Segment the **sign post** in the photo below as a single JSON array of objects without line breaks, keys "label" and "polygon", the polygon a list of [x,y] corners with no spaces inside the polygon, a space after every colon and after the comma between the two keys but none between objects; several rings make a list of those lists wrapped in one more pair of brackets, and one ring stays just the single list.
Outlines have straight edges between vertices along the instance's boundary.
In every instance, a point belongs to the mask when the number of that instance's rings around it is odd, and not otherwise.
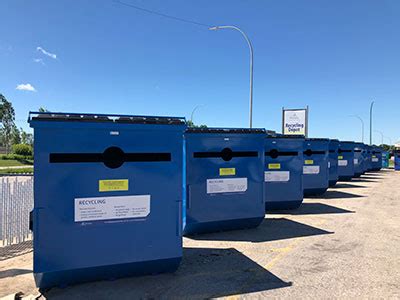
[{"label": "sign post", "polygon": [[308,138],[308,120],[309,110],[308,106],[304,109],[288,109],[282,108],[282,134],[287,135],[303,135]]}]

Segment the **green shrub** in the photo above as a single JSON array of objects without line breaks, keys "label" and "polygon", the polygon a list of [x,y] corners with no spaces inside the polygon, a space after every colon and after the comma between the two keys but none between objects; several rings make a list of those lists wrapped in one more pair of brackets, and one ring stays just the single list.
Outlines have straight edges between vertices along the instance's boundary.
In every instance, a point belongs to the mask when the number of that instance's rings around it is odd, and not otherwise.
[{"label": "green shrub", "polygon": [[31,167],[32,168],[27,167],[29,168],[14,168],[0,169],[0,175],[13,174],[22,174],[33,173],[33,168]]},{"label": "green shrub", "polygon": [[33,160],[33,156],[27,156],[15,154],[0,154],[0,160],[16,160],[20,161],[29,160]]},{"label": "green shrub", "polygon": [[14,144],[16,145],[12,145],[12,153],[19,155],[26,156],[31,156],[33,155],[33,151],[32,146],[25,144]]}]

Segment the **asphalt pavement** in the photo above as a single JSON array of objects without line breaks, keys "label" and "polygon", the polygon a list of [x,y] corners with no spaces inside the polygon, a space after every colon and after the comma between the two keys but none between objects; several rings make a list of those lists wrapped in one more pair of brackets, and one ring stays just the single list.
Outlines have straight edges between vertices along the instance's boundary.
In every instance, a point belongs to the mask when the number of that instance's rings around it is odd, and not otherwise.
[{"label": "asphalt pavement", "polygon": [[[380,172],[369,173],[361,178],[348,182],[341,182],[321,197],[305,199],[304,203],[298,210],[270,213],[258,229],[226,232],[202,235],[192,239],[184,238],[184,256],[181,266],[176,273],[88,283],[64,288],[54,288],[43,292],[41,298],[58,299],[89,299],[182,298],[198,299],[224,297],[231,299],[242,298],[319,299],[379,298],[390,299],[400,299],[400,172],[384,170]],[[32,252],[0,261],[0,297],[20,292],[26,295],[40,295],[33,284],[32,267]]]}]

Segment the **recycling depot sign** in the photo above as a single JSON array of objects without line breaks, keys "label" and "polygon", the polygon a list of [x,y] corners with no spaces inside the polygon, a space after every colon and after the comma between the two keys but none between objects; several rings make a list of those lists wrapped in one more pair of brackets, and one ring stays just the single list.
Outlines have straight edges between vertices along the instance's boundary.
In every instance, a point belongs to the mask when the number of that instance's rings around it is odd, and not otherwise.
[{"label": "recycling depot sign", "polygon": [[286,135],[302,135],[307,136],[308,130],[307,131],[308,121],[308,110],[306,109],[283,109],[283,120],[282,133]]}]

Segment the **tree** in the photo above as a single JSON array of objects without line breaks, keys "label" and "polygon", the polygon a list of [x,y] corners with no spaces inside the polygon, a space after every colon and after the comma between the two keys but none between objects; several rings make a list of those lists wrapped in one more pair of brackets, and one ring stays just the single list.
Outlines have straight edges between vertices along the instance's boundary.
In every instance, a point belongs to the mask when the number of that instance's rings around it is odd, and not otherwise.
[{"label": "tree", "polygon": [[192,122],[194,121],[188,120],[187,119],[186,124],[189,128],[207,128],[207,126],[205,125],[196,125]]},{"label": "tree", "polygon": [[47,110],[47,109],[43,107],[39,107],[38,111],[41,112],[49,112],[49,110]]},{"label": "tree", "polygon": [[14,125],[12,128],[11,139],[11,145],[18,144],[22,143],[21,142],[21,137],[19,129]]},{"label": "tree", "polygon": [[25,132],[22,127],[21,129],[20,127],[20,131],[21,143],[24,144],[25,144],[33,146],[33,135],[30,133]]},{"label": "tree", "polygon": [[2,125],[2,139],[7,152],[8,154],[11,147],[13,131],[13,130],[15,126],[14,120],[15,122],[15,112],[11,102],[7,101],[7,100],[4,95],[0,94],[0,121]]}]

